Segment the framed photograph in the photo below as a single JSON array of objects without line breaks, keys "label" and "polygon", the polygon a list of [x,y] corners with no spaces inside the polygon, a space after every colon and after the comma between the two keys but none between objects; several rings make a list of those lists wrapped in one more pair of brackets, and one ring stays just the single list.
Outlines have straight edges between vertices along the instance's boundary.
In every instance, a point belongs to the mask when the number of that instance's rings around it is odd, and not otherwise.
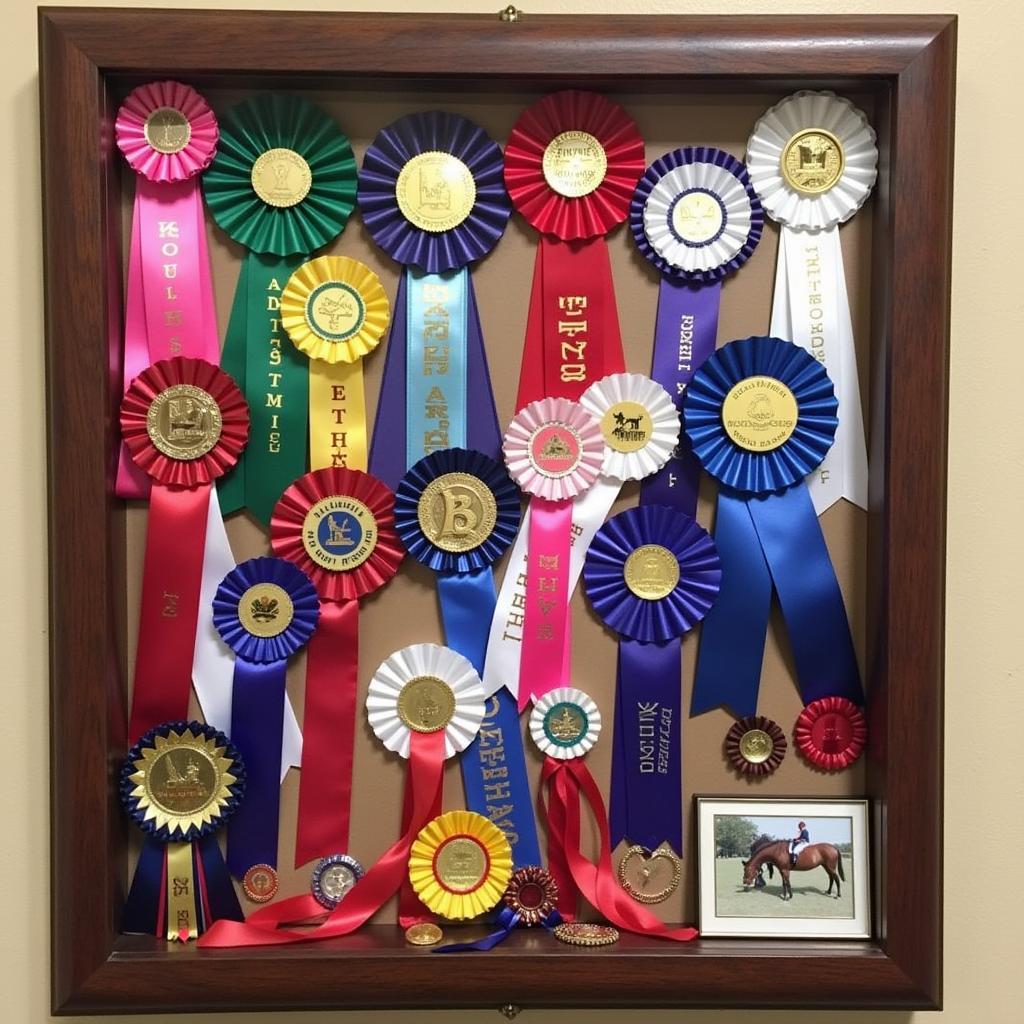
[{"label": "framed photograph", "polygon": [[871,937],[867,800],[791,799],[738,799],[697,797],[700,931],[706,936],[865,939]]}]

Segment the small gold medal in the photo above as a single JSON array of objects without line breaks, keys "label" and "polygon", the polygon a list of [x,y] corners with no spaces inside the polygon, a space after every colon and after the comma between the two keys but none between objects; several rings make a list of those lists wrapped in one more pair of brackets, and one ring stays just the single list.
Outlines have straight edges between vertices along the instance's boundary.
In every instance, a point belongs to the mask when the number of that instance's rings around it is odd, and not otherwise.
[{"label": "small gold medal", "polygon": [[288,208],[301,202],[309,192],[312,182],[312,174],[308,163],[301,155],[288,148],[273,148],[262,153],[253,164],[251,174],[252,187],[261,200],[271,207]]},{"label": "small gold medal", "polygon": [[796,428],[798,417],[798,405],[790,389],[780,381],[766,376],[753,376],[740,381],[729,391],[722,405],[722,421],[726,433],[735,444],[748,451],[763,452],[774,450],[788,441]]},{"label": "small gold medal", "polygon": [[774,744],[770,734],[760,729],[750,729],[743,734],[739,741],[739,750],[744,759],[753,764],[758,764],[767,761],[774,751]]},{"label": "small gold medal", "polygon": [[542,164],[543,174],[549,186],[557,193],[568,198],[577,198],[590,194],[600,186],[607,172],[607,156],[603,147],[596,137],[585,131],[566,131],[554,137],[545,149]]},{"label": "small gold medal", "polygon": [[488,858],[484,847],[476,840],[467,836],[456,836],[444,842],[437,851],[435,858],[435,870],[439,883],[451,893],[464,894],[476,890],[486,878],[488,870]]},{"label": "small gold medal", "polygon": [[842,145],[836,136],[824,129],[818,128],[809,128],[796,133],[784,147],[780,162],[781,173],[787,184],[797,191],[809,195],[816,195],[829,191],[840,179],[845,169],[845,157]]},{"label": "small gold medal", "polygon": [[443,937],[443,930],[435,924],[429,922],[425,922],[408,927],[405,932],[405,939],[407,943],[420,946],[428,946],[437,944]]},{"label": "small gold medal", "polygon": [[645,447],[651,439],[652,431],[651,417],[647,409],[641,404],[631,401],[621,401],[609,407],[602,417],[601,428],[606,444],[617,452],[630,453],[638,451]]},{"label": "small gold medal", "polygon": [[431,676],[421,676],[413,679],[404,685],[398,696],[397,711],[399,717],[408,728],[418,733],[432,733],[445,728],[454,716],[456,705],[455,695],[450,686],[441,679]]},{"label": "small gold medal", "polygon": [[294,613],[293,603],[286,590],[278,585],[267,582],[260,582],[247,589],[240,599],[238,610],[239,620],[244,628],[253,636],[264,638],[274,637],[283,632],[291,623]]},{"label": "small gold medal", "polygon": [[493,494],[483,481],[467,473],[455,472],[440,476],[429,483],[418,500],[417,515],[421,530],[431,543],[447,552],[465,552],[475,549],[487,540],[494,528],[497,517],[497,505]]},{"label": "small gold medal", "polygon": [[160,107],[151,112],[144,123],[144,136],[151,147],[162,154],[173,155],[183,150],[189,143],[191,136],[191,124],[182,112],[172,107]]},{"label": "small gold medal", "polygon": [[618,941],[619,937],[618,930],[610,926],[580,922],[561,923],[553,929],[553,933],[558,940],[571,945],[595,947],[609,945]]},{"label": "small gold medal", "polygon": [[162,453],[177,460],[186,461],[201,457],[214,448],[220,437],[222,426],[222,415],[219,407],[211,395],[201,388],[184,383],[167,387],[154,398],[147,411],[147,432],[154,446]]},{"label": "small gold medal", "polygon": [[639,845],[630,846],[619,863],[618,874],[620,884],[635,901],[646,904],[656,904],[664,901],[676,890],[681,879],[681,863],[666,842],[653,851]]},{"label": "small gold medal", "polygon": [[660,600],[668,596],[676,587],[680,578],[680,569],[678,560],[674,554],[662,545],[648,544],[635,549],[627,558],[624,567],[624,579],[629,590],[636,596],[645,600]]},{"label": "small gold medal", "polygon": [[458,226],[469,216],[476,199],[476,184],[468,167],[458,158],[448,153],[437,151],[429,151],[414,156],[401,168],[396,184],[396,199],[403,215],[411,224],[425,231],[440,233]]},{"label": "small gold medal", "polygon": [[718,199],[702,189],[695,189],[679,197],[672,208],[671,217],[672,229],[676,236],[684,242],[694,246],[705,245],[718,237],[722,230],[725,217],[724,208]]},{"label": "small gold medal", "polygon": [[377,543],[377,527],[372,514],[362,502],[347,496],[339,495],[321,499],[310,508],[304,519],[302,536],[304,548],[311,559],[320,567],[335,571],[349,571],[361,565],[370,557]]}]

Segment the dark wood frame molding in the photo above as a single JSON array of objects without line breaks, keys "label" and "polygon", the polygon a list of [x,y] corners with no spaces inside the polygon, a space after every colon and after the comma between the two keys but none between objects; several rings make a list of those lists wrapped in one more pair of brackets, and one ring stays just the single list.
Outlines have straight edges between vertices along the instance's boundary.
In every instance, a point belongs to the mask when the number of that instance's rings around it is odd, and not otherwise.
[{"label": "dark wood frame molding", "polygon": [[[933,1008],[941,1001],[942,704],[948,333],[956,20],[950,16],[804,17],[580,17],[527,15],[512,25],[490,16],[41,8],[39,15],[43,150],[49,470],[52,774],[53,1009],[59,1014],[175,1010],[418,1007],[716,1006]],[[627,936],[612,950],[554,948],[523,931],[481,960],[430,956],[406,947],[397,928],[371,928],[348,939],[308,946],[210,953],[117,934],[127,834],[113,778],[126,744],[125,690],[116,624],[122,620],[124,511],[110,489],[120,375],[120,187],[112,138],[113,98],[127,83],[159,76],[296,86],[351,77],[463,87],[575,85],[642,90],[784,90],[805,85],[868,89],[876,95],[881,159],[874,227],[869,598],[872,610],[869,662],[872,698],[869,794],[874,801],[875,942],[836,943],[704,940],[684,946]],[[61,527],[74,509],[75,537]]]}]

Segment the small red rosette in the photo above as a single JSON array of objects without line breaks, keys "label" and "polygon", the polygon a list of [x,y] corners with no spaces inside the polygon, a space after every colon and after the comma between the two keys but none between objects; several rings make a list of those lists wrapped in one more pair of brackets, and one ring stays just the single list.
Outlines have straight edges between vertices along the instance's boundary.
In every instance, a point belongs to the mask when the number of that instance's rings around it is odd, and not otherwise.
[{"label": "small red rosette", "polygon": [[[596,93],[570,90],[548,95],[523,112],[511,132],[505,150],[505,183],[516,210],[539,232],[567,241],[603,236],[627,217],[633,191],[645,167],[644,143],[634,122],[621,106]],[[561,192],[549,183],[558,172],[559,161],[573,184]],[[555,152],[560,141],[563,153]]]},{"label": "small red rosette", "polygon": [[861,709],[848,699],[832,696],[816,700],[806,706],[797,719],[794,731],[794,739],[797,747],[807,761],[825,771],[840,771],[852,765],[862,753],[867,740],[867,725]]}]

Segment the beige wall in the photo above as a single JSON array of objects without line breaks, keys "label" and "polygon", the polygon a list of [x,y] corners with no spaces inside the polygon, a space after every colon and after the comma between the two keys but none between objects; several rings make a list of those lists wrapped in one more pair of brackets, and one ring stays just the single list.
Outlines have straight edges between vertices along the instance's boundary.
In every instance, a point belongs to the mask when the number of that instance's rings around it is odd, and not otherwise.
[{"label": "beige wall", "polygon": [[[1024,1020],[1024,1000],[1018,995],[1024,955],[1021,924],[1024,919],[1024,777],[1020,757],[1024,722],[1023,631],[1016,606],[1024,560],[1020,537],[1024,486],[1019,428],[1024,367],[1024,290],[1016,251],[1024,225],[1017,192],[1024,157],[1019,42],[1024,32],[1022,0],[902,0],[901,11],[955,10],[961,13],[951,382],[947,687],[946,969],[944,1021],[1007,1024]],[[5,0],[3,21],[4,57],[0,72],[5,94],[0,125],[4,168],[1,193],[4,276],[15,316],[3,344],[6,443],[0,445],[0,535],[8,545],[0,610],[0,647],[11,667],[0,719],[9,782],[0,787],[0,817],[7,848],[0,862],[0,963],[5,964],[0,1013],[10,1024],[38,1024],[48,1019],[47,708],[41,252],[39,198],[35,5],[25,0]],[[518,0],[527,11],[680,13],[775,12],[891,12],[890,0],[780,0],[588,0]],[[296,6],[327,9],[428,9],[497,11],[500,0],[430,0],[392,4],[299,0]],[[818,1021],[823,1015],[670,1013],[645,1013],[645,1021]],[[500,1021],[494,1013],[433,1013],[417,1013],[416,1021]],[[904,1015],[843,1014],[845,1024],[908,1018]],[[573,1022],[583,1015],[537,1012],[520,1019]],[[168,6],[292,6],[259,2],[192,4],[180,0]],[[359,1019],[412,1021],[412,1014],[359,1014]],[[354,1018],[322,1012],[301,1019],[313,1023]],[[586,1013],[587,1021],[619,1020],[621,1012]],[[290,1018],[271,1014],[257,1018],[270,1024]],[[243,1015],[215,1018],[233,1024]],[[992,384],[1012,391],[991,394]]]}]

